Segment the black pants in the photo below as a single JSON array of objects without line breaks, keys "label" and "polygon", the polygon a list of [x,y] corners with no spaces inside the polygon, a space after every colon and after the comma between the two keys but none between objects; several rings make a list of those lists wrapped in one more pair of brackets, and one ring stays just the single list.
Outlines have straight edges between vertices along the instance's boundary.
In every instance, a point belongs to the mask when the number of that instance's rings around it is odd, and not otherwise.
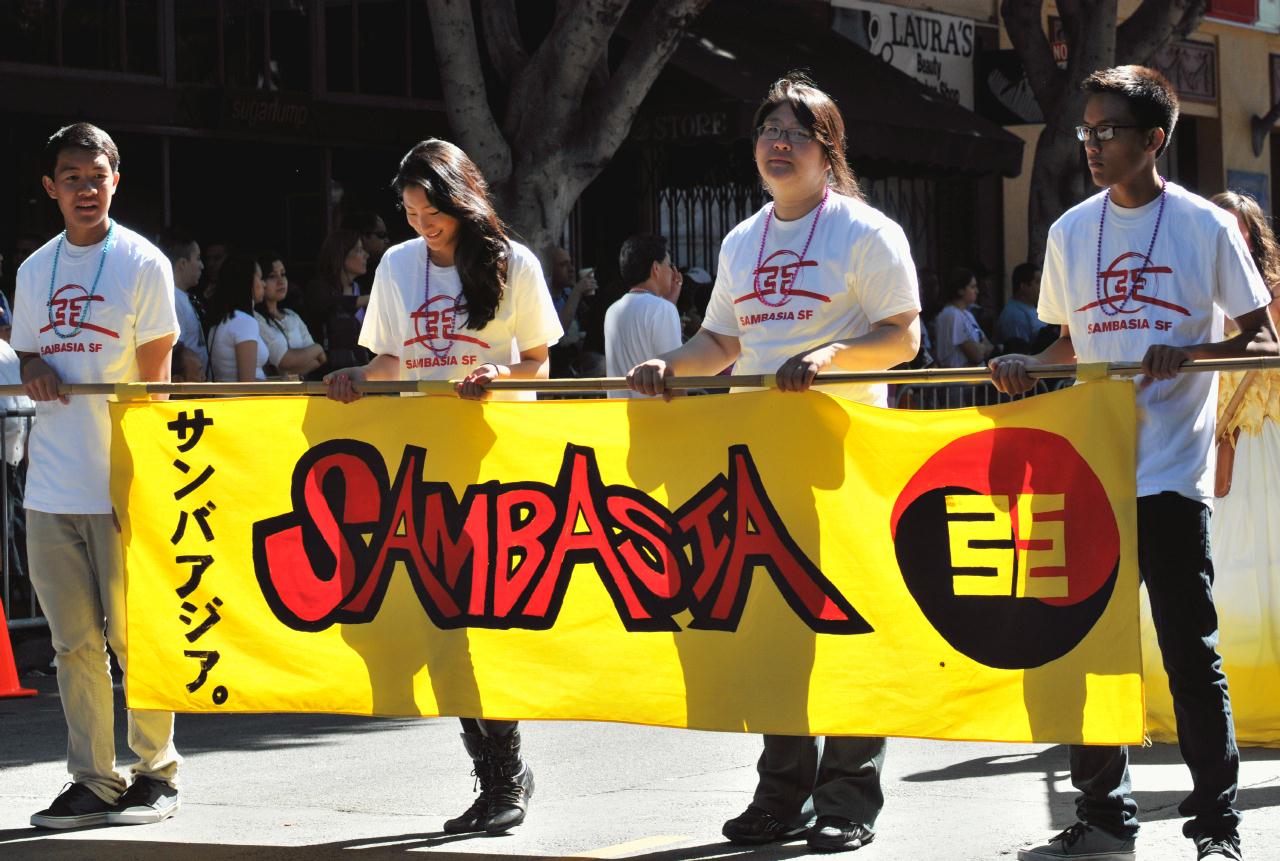
[{"label": "black pants", "polygon": [[887,741],[881,737],[821,737],[765,735],[763,752],[757,766],[759,779],[752,805],[791,825],[804,826],[815,816],[835,816],[850,820],[872,830],[884,802],[880,779]]},{"label": "black pants", "polygon": [[505,737],[518,727],[518,721],[491,720],[468,718],[459,718],[465,732],[493,738]]},{"label": "black pants", "polygon": [[[1173,700],[1180,750],[1193,778],[1193,791],[1179,806],[1179,814],[1192,818],[1183,827],[1185,836],[1222,836],[1235,830],[1241,818],[1236,803],[1239,762],[1227,682],[1218,653],[1218,620],[1212,596],[1213,569],[1209,544],[1209,511],[1205,505],[1170,492],[1138,499],[1138,542],[1140,574],[1148,590],[1154,625]],[[1070,759],[1073,785],[1083,794],[1076,800],[1079,819],[1126,838],[1138,833],[1137,806],[1131,795],[1127,747],[1071,746]]]}]

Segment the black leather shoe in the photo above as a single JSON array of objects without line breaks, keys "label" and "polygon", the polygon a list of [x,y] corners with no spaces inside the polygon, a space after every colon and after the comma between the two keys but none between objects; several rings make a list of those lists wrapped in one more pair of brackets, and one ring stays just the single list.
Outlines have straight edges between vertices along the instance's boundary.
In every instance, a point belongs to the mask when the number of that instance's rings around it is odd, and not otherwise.
[{"label": "black leather shoe", "polygon": [[746,845],[760,845],[780,841],[792,840],[802,835],[806,830],[802,827],[788,825],[771,814],[750,805],[742,814],[726,822],[722,829],[722,834],[732,843]]},{"label": "black leather shoe", "polygon": [[865,827],[844,818],[832,816],[821,816],[807,832],[806,837],[808,846],[815,851],[832,851],[855,850],[871,842],[874,838],[874,833]]}]

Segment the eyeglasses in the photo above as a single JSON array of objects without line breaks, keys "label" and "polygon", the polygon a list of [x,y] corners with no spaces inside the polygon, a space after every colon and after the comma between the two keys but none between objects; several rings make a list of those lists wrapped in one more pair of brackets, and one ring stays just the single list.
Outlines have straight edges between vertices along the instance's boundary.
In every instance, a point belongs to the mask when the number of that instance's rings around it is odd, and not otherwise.
[{"label": "eyeglasses", "polygon": [[767,141],[774,141],[784,138],[791,144],[802,144],[814,141],[814,133],[807,128],[783,128],[774,124],[764,124],[757,129],[757,136]]},{"label": "eyeglasses", "polygon": [[1079,141],[1086,142],[1093,136],[1099,142],[1113,140],[1116,129],[1127,128],[1141,128],[1137,125],[1119,125],[1104,124],[1096,126],[1080,125],[1075,127],[1076,136]]}]

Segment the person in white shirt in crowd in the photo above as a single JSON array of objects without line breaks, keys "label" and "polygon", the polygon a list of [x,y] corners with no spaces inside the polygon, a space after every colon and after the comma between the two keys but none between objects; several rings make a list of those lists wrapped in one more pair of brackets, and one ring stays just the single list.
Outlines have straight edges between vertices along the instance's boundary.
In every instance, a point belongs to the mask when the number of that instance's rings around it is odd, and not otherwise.
[{"label": "person in white shirt in crowd", "polygon": [[191,291],[197,288],[204,268],[199,243],[192,236],[176,231],[170,231],[162,237],[160,245],[173,267],[175,305],[180,327],[178,342],[183,348],[182,376],[189,381],[204,381],[207,374],[208,352],[203,326],[191,299]]},{"label": "person in white shirt in crowd", "polygon": [[[1016,395],[1034,386],[1028,370],[1044,364],[1142,362],[1142,372],[1135,385],[1137,409],[1137,558],[1174,704],[1181,753],[1191,773],[1192,791],[1177,808],[1200,859],[1242,859],[1237,798],[1239,759],[1227,681],[1217,649],[1219,625],[1213,599],[1214,568],[1209,552],[1218,374],[1178,372],[1187,360],[1277,355],[1277,337],[1266,307],[1271,300],[1232,215],[1159,175],[1156,163],[1172,137],[1180,106],[1172,85],[1157,71],[1136,65],[1096,71],[1082,85],[1088,95],[1082,122],[1076,129],[1094,184],[1104,190],[1067,211],[1049,229],[1038,315],[1045,322],[1061,326],[1058,340],[1037,355],[1008,354],[991,362],[992,381],[999,390]],[[1133,861],[1139,809],[1132,795],[1127,747],[1073,745],[1069,750],[1072,783],[1078,791],[1075,823],[1043,845],[1017,851],[1020,861],[1098,860]],[[1223,339],[1223,312],[1234,320],[1239,332]]]},{"label": "person in white shirt in crowd", "polygon": [[[774,83],[755,115],[754,156],[759,175],[773,202],[734,228],[722,242],[717,278],[701,329],[685,345],[635,366],[627,376],[633,390],[641,394],[669,396],[664,380],[673,375],[714,375],[730,365],[740,374],[775,373],[779,390],[805,392],[820,372],[828,370],[882,370],[911,359],[919,348],[919,303],[915,268],[904,231],[866,202],[846,160],[844,122],[832,98],[796,73]],[[744,813],[724,824],[723,833],[734,844],[761,844],[805,836],[810,847],[818,851],[855,850],[871,841],[882,804],[881,775],[885,752],[885,738],[765,735],[756,794]],[[821,391],[867,404],[885,406],[887,386],[841,383],[823,387]]]},{"label": "person in white shirt in crowd", "polygon": [[970,309],[977,301],[979,290],[976,277],[970,269],[956,267],[947,276],[942,285],[941,301],[945,302],[934,321],[935,355],[938,366],[946,368],[981,366],[993,353],[994,347],[986,337]]},{"label": "person in white shirt in crowd", "polygon": [[60,210],[66,229],[32,254],[18,270],[12,345],[20,357],[23,386],[37,406],[31,435],[25,501],[30,576],[49,626],[55,652],[59,693],[68,728],[68,768],[73,782],[46,808],[30,817],[34,827],[55,828],[158,822],[179,811],[177,777],[181,758],[174,746],[172,712],[128,711],[128,744],[138,759],[130,768],[132,783],[116,767],[112,678],[107,652],[108,643],[122,669],[130,659],[125,626],[124,575],[120,535],[109,497],[110,423],[106,396],[60,396],[59,383],[168,382],[171,352],[178,331],[172,267],[162,252],[138,234],[111,219],[108,212],[120,181],[118,148],[106,132],[88,123],[76,123],[56,131],[45,147],[43,188]]},{"label": "person in white shirt in crowd", "polygon": [[304,376],[322,367],[327,360],[323,348],[315,342],[307,326],[298,314],[282,305],[288,293],[289,287],[285,266],[279,255],[271,251],[258,255],[257,263],[263,275],[264,290],[262,299],[257,305],[254,312],[260,334],[268,349],[268,363],[278,374]]},{"label": "person in white shirt in crowd", "polygon": [[265,366],[268,360],[268,350],[253,312],[254,305],[262,300],[265,290],[261,268],[253,257],[234,251],[224,262],[213,292],[209,299],[209,314],[210,326],[208,338],[212,375],[215,382],[249,382],[266,379]]},{"label": "person in white shirt in crowd", "polygon": [[[607,376],[624,377],[631,368],[649,358],[676,349],[682,343],[680,318],[677,307],[683,278],[672,262],[665,237],[645,234],[631,237],[623,243],[619,256],[619,266],[622,282],[628,291],[607,309],[604,326]],[[639,397],[629,389],[607,393],[613,398]]]},{"label": "person in white shirt in crowd", "polygon": [[1027,262],[1016,265],[1011,276],[1012,291],[1011,298],[996,321],[995,332],[996,341],[1007,352],[1038,351],[1038,341],[1048,325],[1039,319],[1036,309],[1039,298],[1041,271],[1035,264]]},{"label": "person in white shirt in crowd", "polygon": [[[462,150],[447,141],[432,138],[415,145],[402,159],[394,184],[415,239],[388,248],[376,273],[358,343],[375,356],[367,363],[326,374],[329,398],[346,403],[361,397],[357,385],[367,380],[448,380],[463,376],[454,389],[461,398],[478,399],[489,397],[486,387],[495,380],[548,378],[548,348],[563,334],[537,256],[527,247],[509,238],[492,205],[482,173]],[[523,823],[534,785],[532,771],[521,756],[521,735],[516,721],[463,717],[462,742],[473,763],[480,794],[464,813],[443,823],[448,833],[501,833]],[[500,393],[513,400],[532,400],[534,392]]]}]

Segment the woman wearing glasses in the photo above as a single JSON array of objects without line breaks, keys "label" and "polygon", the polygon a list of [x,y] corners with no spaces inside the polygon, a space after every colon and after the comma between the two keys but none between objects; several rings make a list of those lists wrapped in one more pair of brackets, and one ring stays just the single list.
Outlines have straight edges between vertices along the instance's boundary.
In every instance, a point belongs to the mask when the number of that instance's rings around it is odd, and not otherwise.
[{"label": "woman wearing glasses", "polygon": [[[632,389],[646,395],[664,394],[665,376],[714,374],[734,363],[739,374],[774,373],[782,391],[805,392],[821,371],[882,370],[915,357],[919,343],[919,304],[915,267],[902,228],[866,203],[845,158],[844,122],[833,100],[801,75],[792,74],[774,83],[757,112],[754,155],[758,172],[773,201],[733,229],[723,241],[716,282],[701,328],[684,346],[634,367],[628,376]],[[734,843],[759,844],[805,836],[816,850],[856,849],[873,839],[875,820],[884,802],[879,783],[885,748],[884,738],[819,738],[766,735],[759,765],[760,783],[746,812],[724,824],[723,834]],[[859,402],[884,406],[887,392],[884,385],[842,384],[821,389]],[[810,798],[816,821],[806,829]]]},{"label": "woman wearing glasses", "polygon": [[[549,348],[563,333],[536,254],[507,236],[489,198],[486,183],[478,168],[461,149],[445,141],[430,138],[416,145],[402,159],[394,183],[408,222],[418,238],[388,248],[377,270],[358,343],[375,356],[367,364],[334,372],[325,377],[329,398],[348,403],[361,397],[351,384],[371,380],[462,380],[455,385],[458,396],[480,400],[490,382],[510,378],[547,378]],[[521,758],[521,737],[516,721],[462,718],[464,746],[473,761],[480,794],[464,813],[443,823],[446,833],[503,832],[522,823],[534,784],[532,771]],[[507,393],[514,399],[533,399],[534,392]]]}]

